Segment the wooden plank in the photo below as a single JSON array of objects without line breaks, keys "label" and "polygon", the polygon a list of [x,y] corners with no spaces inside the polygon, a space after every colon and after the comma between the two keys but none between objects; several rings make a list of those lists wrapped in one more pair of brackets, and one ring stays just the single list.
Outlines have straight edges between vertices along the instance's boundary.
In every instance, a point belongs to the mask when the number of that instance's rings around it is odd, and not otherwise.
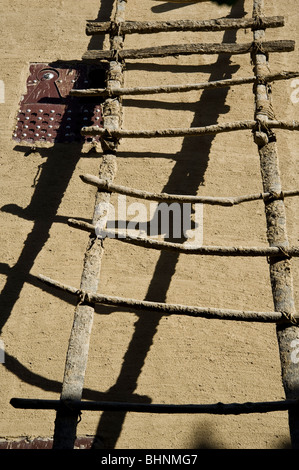
[{"label": "wooden plank", "polygon": [[[115,34],[118,32],[122,34],[148,34],[173,31],[198,31],[209,32],[230,30],[237,29],[256,28],[261,25],[253,18],[218,18],[220,19],[200,20],[179,20],[157,21],[126,21],[118,23],[110,22],[88,21],[86,27],[86,35]],[[284,17],[280,16],[263,17],[261,24],[266,28],[274,28],[284,26]]]},{"label": "wooden plank", "polygon": [[[258,47],[256,43],[230,44],[232,43],[201,43],[197,44],[169,45],[137,49],[120,50],[118,53],[119,60],[138,59],[181,55],[204,54],[239,54],[253,53],[251,52],[257,47]],[[289,52],[294,51],[295,46],[295,42],[291,40],[275,40],[273,41],[265,41],[260,45],[265,53]],[[112,60],[114,56],[115,52],[110,50],[104,50],[100,51],[96,50],[88,50],[83,56],[83,60],[87,61],[108,60]]]}]

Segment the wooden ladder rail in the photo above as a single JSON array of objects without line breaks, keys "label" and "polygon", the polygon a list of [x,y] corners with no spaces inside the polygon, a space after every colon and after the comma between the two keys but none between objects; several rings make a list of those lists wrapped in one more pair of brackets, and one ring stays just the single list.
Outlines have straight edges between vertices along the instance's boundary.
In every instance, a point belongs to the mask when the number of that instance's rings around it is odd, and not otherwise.
[{"label": "wooden ladder rail", "polygon": [[[235,256],[269,256],[270,275],[275,312],[250,312],[166,304],[113,297],[100,295],[85,282],[83,273],[81,286],[79,290],[42,276],[40,280],[56,288],[68,291],[81,299],[75,313],[75,320],[79,306],[88,308],[89,326],[89,333],[83,337],[74,320],[66,366],[71,356],[80,362],[77,352],[73,357],[71,346],[74,329],[78,329],[80,340],[88,339],[92,322],[92,304],[99,303],[125,306],[145,310],[156,310],[169,315],[178,314],[234,320],[272,322],[276,324],[284,387],[286,392],[286,400],[279,402],[269,402],[234,404],[196,405],[167,405],[95,402],[85,402],[81,400],[84,377],[84,370],[78,382],[72,371],[75,387],[70,386],[69,396],[61,394],[61,400],[41,400],[12,398],[11,404],[19,408],[42,409],[57,409],[55,444],[56,448],[72,448],[75,439],[76,421],[81,410],[105,410],[162,413],[191,413],[236,414],[289,410],[290,430],[293,448],[299,448],[298,387],[297,366],[289,360],[290,346],[294,340],[298,340],[298,319],[295,311],[289,257],[298,255],[298,247],[289,247],[286,232],[285,211],[283,197],[298,196],[298,190],[282,191],[281,187],[275,137],[271,128],[298,129],[298,123],[269,120],[271,105],[268,93],[269,82],[273,79],[284,79],[299,75],[295,72],[268,75],[272,79],[266,80],[267,51],[292,50],[291,42],[275,43],[275,47],[263,47],[266,43],[261,43],[267,25],[262,16],[264,0],[253,0],[253,20],[254,47],[250,48],[255,70],[254,77],[249,78],[255,85],[256,113],[255,120],[244,127],[253,130],[260,157],[262,180],[264,189],[264,193],[231,198],[203,198],[201,202],[212,204],[231,205],[262,199],[265,205],[269,248],[219,247],[204,247],[201,254]],[[89,176],[82,177],[83,181],[96,186],[105,193],[97,194],[96,205],[109,199],[109,192],[132,193],[137,197],[176,200],[181,196],[153,194],[115,186],[112,182],[116,164],[114,152],[109,155],[109,148],[116,147],[117,139],[124,135],[131,137],[144,137],[144,132],[128,134],[110,123],[109,132],[95,127],[82,130],[83,134],[92,130],[95,135],[102,134],[103,149],[107,152],[104,156],[104,170],[100,170],[100,178]],[[69,224],[90,232],[92,245],[99,244],[95,260],[99,265],[103,249],[103,238],[96,237],[95,227],[99,226],[105,236],[105,221],[95,216],[92,224],[70,220]],[[138,243],[155,248],[177,249],[182,250],[182,246],[175,244],[152,244],[152,240],[128,237],[120,240],[130,243]],[[117,83],[108,80],[106,90],[107,96],[121,96],[127,93],[121,91],[120,79]],[[203,133],[217,133],[223,130],[215,125],[212,129],[200,128],[191,135],[199,135]],[[118,11],[123,27],[123,7],[127,0],[118,0]],[[110,34],[121,31],[117,21],[110,27]],[[110,162],[108,175],[105,175],[105,155]],[[161,132],[158,137],[172,137],[172,132]],[[88,354],[88,345],[84,355],[85,367]],[[229,131],[238,130],[239,123],[232,128],[228,127]],[[113,62],[113,56],[109,52],[110,68]],[[115,40],[122,42],[122,37],[115,35]],[[89,90],[82,90],[76,93],[88,94]],[[180,130],[181,135],[190,135],[184,130]],[[92,266],[87,261],[87,274]],[[218,86],[231,86],[222,83]],[[92,285],[98,282],[93,278]],[[138,89],[137,94],[145,90]],[[64,384],[67,384],[65,372]],[[107,99],[107,106],[112,104]],[[163,91],[156,89],[154,93]]]},{"label": "wooden ladder rail", "polygon": [[[61,400],[66,401],[81,400],[85,374],[87,365],[90,337],[94,313],[94,306],[79,301],[75,310],[74,317],[67,354],[61,396]],[[91,234],[85,255],[81,283],[81,288],[93,292],[97,291],[102,258],[104,249],[103,241]],[[72,449],[75,443],[78,418],[78,411],[70,407],[58,411],[56,416],[54,436],[53,449]],[[122,64],[116,55],[122,47],[123,37],[116,33],[110,35],[111,48],[113,55],[110,60],[107,75],[107,87],[112,86],[116,88],[122,85],[123,79],[123,71]],[[100,169],[100,175],[112,182],[116,172],[116,154],[117,142],[114,138],[103,142],[103,159]],[[109,131],[117,129],[121,123],[121,103],[119,99],[107,98],[103,106],[103,112],[104,128]],[[107,217],[107,211],[103,213],[98,209],[109,202],[110,194],[106,192],[98,191],[96,195],[93,222],[105,225]],[[126,0],[117,0],[115,18],[115,22],[121,22],[124,18]]]},{"label": "wooden ladder rail", "polygon": [[[280,357],[282,378],[285,394],[287,399],[299,398],[299,367],[296,361],[292,360],[291,355],[292,349],[299,339],[298,321],[292,321],[296,313],[293,289],[293,280],[289,256],[283,256],[279,259],[269,258],[270,277],[275,310],[284,311],[290,320],[284,324],[277,324],[277,335]],[[261,83],[255,86],[256,121],[261,125],[262,133],[256,141],[258,147],[263,187],[265,192],[270,191],[277,192],[281,191],[281,185],[278,155],[275,136],[267,127],[268,120],[272,113],[271,93],[268,85]],[[265,210],[267,226],[267,237],[270,246],[282,245],[287,249],[289,245],[287,233],[287,227],[284,201],[282,199],[269,202],[265,202]],[[261,47],[257,48],[252,55],[256,75],[259,75],[268,68],[268,57],[262,46],[265,35],[265,29],[258,29],[253,32],[255,41],[260,42]],[[289,410],[289,421],[290,435],[293,448],[299,448],[299,412],[297,407],[295,410]],[[264,6],[264,0],[253,0],[253,17],[262,18]]]}]

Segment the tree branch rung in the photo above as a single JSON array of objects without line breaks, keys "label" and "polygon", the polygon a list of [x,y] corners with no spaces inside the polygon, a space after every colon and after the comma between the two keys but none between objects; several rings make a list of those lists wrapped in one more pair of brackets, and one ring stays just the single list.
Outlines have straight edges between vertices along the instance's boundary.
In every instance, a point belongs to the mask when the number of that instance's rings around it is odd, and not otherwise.
[{"label": "tree branch rung", "polygon": [[[230,132],[234,131],[251,130],[258,126],[257,120],[245,120],[243,121],[239,121],[228,123],[216,124],[203,127],[180,128],[176,128],[156,130],[127,130],[121,129],[108,131],[107,129],[96,126],[87,126],[82,128],[81,131],[82,135],[91,136],[100,136],[104,139],[117,138],[150,138],[173,137],[196,136],[211,134]],[[278,121],[270,120],[266,122],[268,128],[275,128],[287,130],[299,130],[299,121]]]},{"label": "tree branch rung", "polygon": [[[121,231],[101,230],[99,235],[101,239],[107,237],[135,245],[158,250],[167,250],[174,251],[186,254],[195,254],[203,256],[205,255],[209,256],[254,257],[275,257],[284,258],[299,257],[299,247],[270,246],[264,247],[245,247],[241,246],[237,247],[209,246],[194,245],[187,242],[183,244],[156,240],[151,238],[136,236],[127,233],[125,236]],[[68,224],[73,227],[81,229],[90,233],[96,233],[96,226],[87,222],[74,219],[68,219]]]},{"label": "tree branch rung", "polygon": [[71,409],[79,411],[105,411],[124,412],[172,414],[197,414],[232,415],[255,413],[265,413],[279,411],[284,411],[298,407],[298,400],[287,400],[263,402],[230,403],[226,404],[220,402],[213,404],[158,404],[138,403],[116,402],[83,401],[75,400],[67,401],[57,400],[35,399],[12,398],[10,403],[14,408],[29,409],[42,409],[46,410]]},{"label": "tree branch rung", "polygon": [[[234,54],[242,54],[251,53],[259,47],[261,47],[265,53],[292,52],[295,47],[295,41],[291,40],[276,40],[272,41],[266,41],[261,44],[254,43],[233,44],[235,43],[209,43],[174,45],[169,45],[137,49],[120,50],[117,57],[121,60],[150,58],[157,57],[163,57],[181,55],[204,54],[217,54],[226,53],[231,55]],[[89,61],[100,60],[112,60],[115,56],[114,51],[108,50],[88,50],[83,56],[83,60]]]},{"label": "tree branch rung", "polygon": [[233,86],[254,83],[259,83],[260,81],[269,82],[281,80],[285,80],[298,77],[299,76],[299,72],[280,72],[282,73],[271,74],[260,77],[252,76],[254,77],[236,78],[219,80],[208,82],[184,84],[186,85],[173,84],[158,86],[140,87],[112,88],[71,89],[70,95],[79,97],[112,96],[124,96],[129,95],[133,96],[140,95],[166,93],[170,93],[187,92],[196,90],[213,89],[223,88]]},{"label": "tree branch rung", "polygon": [[163,315],[182,315],[209,319],[213,319],[260,322],[275,323],[286,320],[285,316],[283,312],[267,312],[247,311],[228,309],[222,309],[191,306],[176,304],[172,304],[141,300],[108,296],[86,292],[66,285],[39,274],[38,278],[45,284],[77,296],[80,301],[84,303],[109,305],[122,307],[135,310],[140,310],[156,312]]},{"label": "tree branch rung", "polygon": [[270,201],[287,197],[299,196],[299,190],[282,191],[279,193],[263,193],[251,194],[242,196],[230,197],[197,196],[193,195],[180,195],[164,193],[154,193],[141,190],[138,190],[124,186],[113,184],[107,180],[101,179],[95,176],[87,174],[88,175],[80,175],[81,181],[96,187],[101,190],[129,196],[147,200],[158,201],[196,203],[200,203],[213,205],[232,206],[247,202],[259,200]]},{"label": "tree branch rung", "polygon": [[[218,19],[204,20],[180,20],[158,21],[125,21],[117,23],[113,22],[108,22],[88,21],[86,27],[86,35],[113,34],[147,34],[163,32],[178,31],[200,31],[207,32],[231,30],[236,29],[256,28],[262,24],[253,18],[245,19],[223,18]],[[284,17],[280,16],[273,16],[271,17],[265,17],[261,19],[264,28],[269,28],[284,27]]]}]

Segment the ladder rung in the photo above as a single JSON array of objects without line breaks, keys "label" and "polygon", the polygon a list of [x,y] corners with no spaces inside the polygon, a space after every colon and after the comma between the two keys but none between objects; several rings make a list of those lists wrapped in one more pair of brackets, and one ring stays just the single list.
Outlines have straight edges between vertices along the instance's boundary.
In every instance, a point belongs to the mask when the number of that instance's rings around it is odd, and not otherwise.
[{"label": "ladder rung", "polygon": [[101,179],[95,176],[87,174],[88,175],[80,175],[82,181],[104,191],[111,192],[147,200],[160,201],[175,202],[198,203],[226,206],[232,206],[247,202],[259,200],[263,200],[267,202],[288,197],[299,196],[299,190],[282,191],[279,193],[261,193],[232,197],[217,197],[185,195],[179,195],[163,193],[153,193],[114,184],[107,180]]},{"label": "ladder rung", "polygon": [[104,411],[148,413],[175,414],[200,414],[233,415],[257,413],[265,413],[277,411],[285,411],[291,409],[297,408],[299,404],[299,400],[293,399],[277,401],[259,402],[229,403],[227,404],[219,402],[214,404],[157,404],[117,402],[82,401],[76,400],[58,400],[11,398],[10,403],[14,408],[29,409],[63,410],[67,412],[92,411]]},{"label": "ladder rung", "polygon": [[100,304],[126,307],[124,308],[158,312],[164,315],[181,315],[201,318],[212,319],[246,321],[272,323],[277,323],[283,321],[296,322],[296,317],[289,318],[284,312],[267,312],[247,311],[228,309],[221,309],[182,305],[178,304],[172,304],[149,301],[145,301],[134,299],[109,296],[84,292],[82,290],[66,285],[39,274],[38,278],[45,284],[69,293],[78,296],[81,302],[86,302],[92,304]]},{"label": "ladder rung", "polygon": [[[291,40],[277,40],[273,41],[265,41],[261,43],[255,43],[257,42],[239,44],[229,43],[205,43],[195,44],[169,45],[139,49],[134,49],[120,50],[117,54],[119,59],[123,60],[130,59],[137,59],[172,56],[179,55],[204,54],[219,54],[223,53],[232,54],[240,54],[251,53],[257,48],[261,47],[265,53],[286,52],[294,51],[295,45],[295,41]],[[83,56],[83,60],[89,61],[98,60],[112,60],[116,57],[114,51],[108,50],[88,50]]]},{"label": "ladder rung", "polygon": [[88,96],[92,97],[97,96],[114,96],[135,95],[139,95],[163,93],[168,93],[187,92],[195,90],[201,90],[214,88],[216,89],[224,87],[253,83],[261,81],[269,82],[279,80],[286,80],[291,78],[295,78],[299,76],[299,72],[283,72],[275,74],[267,75],[261,77],[255,77],[257,76],[250,77],[220,80],[208,82],[179,85],[168,85],[144,87],[118,88],[112,88],[74,89],[70,90],[70,95],[75,96]]},{"label": "ladder rung", "polygon": [[[257,121],[253,120],[245,120],[243,121],[239,121],[227,123],[210,125],[204,127],[176,128],[156,130],[126,130],[122,129],[114,130],[110,130],[96,126],[91,126],[83,127],[81,130],[82,135],[93,136],[100,136],[104,139],[119,138],[149,138],[172,137],[197,136],[204,135],[246,130],[253,130],[257,125]],[[278,121],[270,120],[266,122],[268,128],[275,128],[289,130],[299,130],[299,121]]]},{"label": "ladder rung", "polygon": [[255,29],[262,24],[264,28],[272,28],[284,26],[284,17],[280,16],[262,17],[260,22],[253,18],[246,19],[232,18],[223,18],[207,20],[180,20],[158,21],[125,21],[117,23],[111,22],[88,21],[86,27],[86,34],[88,35],[107,34],[105,33],[114,34],[135,34],[133,33],[145,34],[174,31],[203,31],[208,32],[250,28]]},{"label": "ladder rung", "polygon": [[[111,238],[131,244],[148,248],[160,250],[167,250],[174,251],[186,254],[192,254],[212,256],[245,257],[282,257],[284,258],[299,257],[299,247],[292,247],[288,248],[283,246],[259,247],[241,247],[205,246],[199,246],[187,243],[175,243],[163,241],[159,241],[154,239],[126,234],[125,235],[121,232],[108,230],[101,230],[99,234],[100,238]],[[96,233],[97,229],[95,225],[83,221],[72,219],[68,219],[68,224],[73,227],[78,228],[91,233]]]}]

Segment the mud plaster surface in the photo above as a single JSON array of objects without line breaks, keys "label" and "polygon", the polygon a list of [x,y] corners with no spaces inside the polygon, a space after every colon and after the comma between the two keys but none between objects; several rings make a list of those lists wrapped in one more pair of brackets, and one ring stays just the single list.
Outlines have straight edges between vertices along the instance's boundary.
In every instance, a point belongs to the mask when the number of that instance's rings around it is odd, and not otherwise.
[{"label": "mud plaster surface", "polygon": [[[0,438],[48,437],[53,435],[55,412],[16,410],[8,403],[12,397],[58,399],[60,394],[65,358],[74,310],[74,299],[45,288],[34,277],[40,273],[79,288],[83,261],[88,235],[67,226],[68,217],[92,219],[95,190],[78,179],[81,173],[98,174],[101,154],[82,154],[79,145],[59,145],[29,153],[11,139],[20,98],[23,92],[30,62],[42,62],[80,60],[86,49],[101,44],[85,35],[86,19],[110,20],[112,1],[90,0],[83,2],[67,0],[48,3],[40,0],[12,2],[1,0],[1,78],[5,85],[5,102],[0,104],[1,155],[0,160],[1,182],[0,200],[1,214],[0,276],[1,290],[1,338],[5,345],[5,362],[0,369]],[[284,398],[275,329],[274,325],[160,316],[149,312],[135,313],[97,306],[94,321],[83,398],[95,400],[126,400],[159,403],[203,403],[278,400]],[[273,309],[267,262],[263,259],[221,258],[166,254],[107,240],[102,267],[99,291],[111,295],[212,307],[267,311]],[[140,140],[124,139],[119,148],[116,183],[147,190],[206,195],[236,195],[262,191],[258,155],[249,130],[212,137]],[[100,434],[104,447],[133,448],[281,448],[289,445],[287,414],[283,412],[238,416],[116,414],[85,411],[78,427],[78,435]],[[125,129],[145,129],[197,126],[242,119],[252,119],[254,104],[251,85],[215,91],[125,98],[123,104]],[[127,62],[124,82],[127,86],[193,82],[252,75],[249,55],[227,57],[207,56],[179,57]],[[266,245],[264,208],[260,201],[233,208],[203,207],[203,242],[212,245]],[[150,20],[192,18],[206,19],[228,16],[230,8],[216,6],[210,2],[183,7],[146,0],[128,0],[126,15],[127,20]],[[130,48],[172,43],[238,41],[249,42],[253,38],[250,30],[241,30],[234,38],[234,33],[174,33],[125,37],[125,47]],[[299,136],[286,131],[277,131],[282,187],[292,189],[298,187],[297,150]],[[299,39],[297,1],[286,0],[282,11],[279,2],[266,1],[266,15],[285,15],[286,27],[267,31],[266,39]],[[274,106],[277,118],[298,119],[298,104],[291,102],[292,85],[291,80],[273,85]],[[272,54],[270,58],[271,71],[294,70],[298,67],[298,51],[292,53]],[[286,200],[289,241],[298,245],[298,200]],[[294,293],[298,302],[299,263],[293,259]],[[252,16],[252,1],[245,0],[244,15]],[[239,0],[233,16],[242,15],[243,2]],[[106,37],[102,47],[109,47]]]}]

